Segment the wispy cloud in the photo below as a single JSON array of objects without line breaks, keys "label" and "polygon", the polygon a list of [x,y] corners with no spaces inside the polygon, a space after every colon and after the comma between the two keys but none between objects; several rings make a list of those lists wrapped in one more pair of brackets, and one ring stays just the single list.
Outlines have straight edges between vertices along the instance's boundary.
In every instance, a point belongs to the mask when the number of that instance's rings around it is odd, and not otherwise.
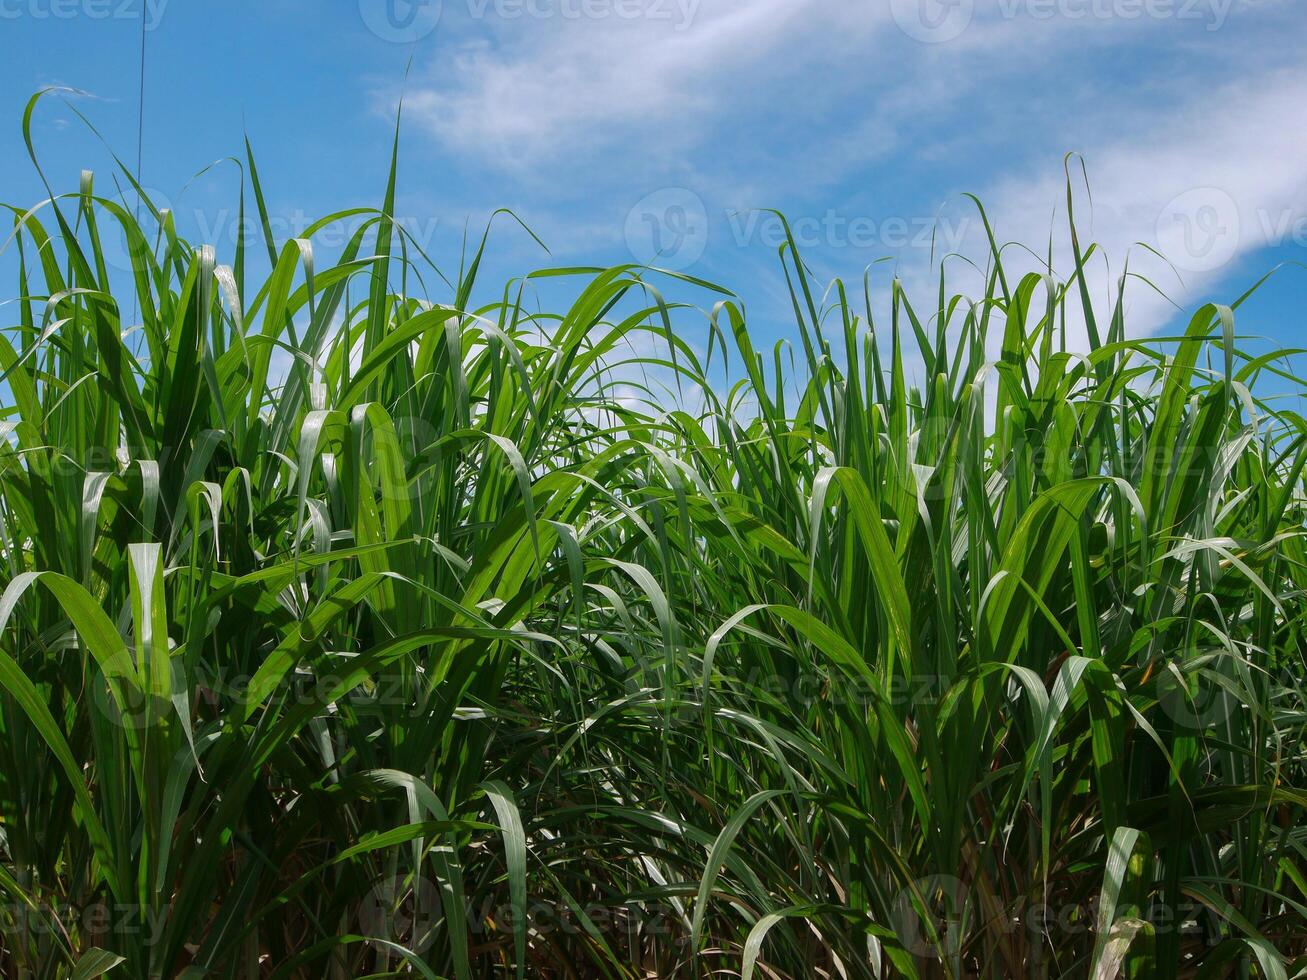
[{"label": "wispy cloud", "polygon": [[[532,227],[556,227],[566,253],[612,243],[626,210],[653,192],[686,186],[707,211],[710,233],[702,262],[730,275],[773,260],[724,215],[760,207],[783,207],[795,218],[822,221],[830,209],[844,222],[900,216],[928,220],[947,198],[946,222],[969,208],[960,191],[979,193],[1002,239],[1038,248],[1052,236],[1055,275],[1071,273],[1061,156],[1068,150],[1084,153],[1093,200],[1077,191],[1082,236],[1098,243],[1114,265],[1091,270],[1096,297],[1106,297],[1129,255],[1131,271],[1148,277],[1180,305],[1227,280],[1251,252],[1303,234],[1301,161],[1307,148],[1299,106],[1307,103],[1307,71],[1264,45],[1292,22],[1292,6],[1275,0],[1157,0],[1141,7],[1126,0],[897,0],[867,3],[817,0],[685,0],[684,18],[561,17],[556,3],[533,8],[553,15],[503,20],[476,0],[457,10],[446,0],[446,34],[406,95],[407,114],[447,152],[524,190],[537,216]],[[875,250],[821,240],[804,256],[818,273],[857,278]],[[1134,332],[1154,331],[1172,317],[1169,299],[1139,282],[1129,292]],[[911,18],[931,6],[967,15],[951,37],[922,39]],[[897,271],[928,290],[930,250],[916,247],[897,252]],[[566,198],[531,193],[562,170],[585,190]],[[974,221],[962,251],[984,262],[984,239]]]},{"label": "wispy cloud", "polygon": [[765,83],[766,76],[784,72],[809,40],[842,23],[867,25],[883,18],[869,17],[865,8],[851,9],[815,0],[722,0],[703,4],[687,0],[635,0],[646,11],[667,11],[670,16],[569,18],[561,16],[506,20],[489,16],[472,25],[481,30],[440,51],[438,61],[406,101],[411,115],[447,148],[476,154],[499,165],[536,164],[618,147],[635,135],[639,153],[678,153],[709,136],[712,120],[738,107],[751,82]]},{"label": "wispy cloud", "polygon": [[[1164,114],[1120,111],[1116,134],[1104,134],[1085,155],[1091,196],[1080,185],[1079,162],[1073,162],[1078,226],[1083,240],[1095,241],[1110,264],[1094,262],[1089,278],[1104,306],[1127,264],[1134,279],[1127,291],[1132,332],[1145,333],[1163,326],[1179,308],[1229,281],[1250,254],[1307,237],[1307,176],[1300,164],[1307,156],[1307,128],[1290,124],[1307,102],[1307,70],[1280,70],[1199,91],[1187,104],[1169,107]],[[1036,166],[995,180],[982,195],[1001,239],[1037,248],[1052,240],[1055,273],[1066,278],[1074,269],[1065,221],[1065,182],[1058,159],[1049,154]],[[1024,265],[1033,270],[1039,263],[1030,255]],[[1086,343],[1083,334],[1072,338],[1078,347]],[[973,240],[973,252],[984,246]],[[1020,252],[1010,253],[1020,265]]]}]

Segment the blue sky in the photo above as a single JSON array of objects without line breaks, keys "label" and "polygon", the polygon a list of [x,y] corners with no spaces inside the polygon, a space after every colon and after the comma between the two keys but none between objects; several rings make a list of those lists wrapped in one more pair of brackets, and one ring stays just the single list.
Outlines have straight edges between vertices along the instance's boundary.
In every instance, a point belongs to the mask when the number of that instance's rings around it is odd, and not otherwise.
[{"label": "blue sky", "polygon": [[[983,258],[982,231],[966,191],[982,198],[999,235],[1046,253],[1051,233],[1056,266],[1066,273],[1063,154],[1082,153],[1092,195],[1076,180],[1083,235],[1102,244],[1113,265],[1095,271],[1095,290],[1104,295],[1126,260],[1167,294],[1131,285],[1128,324],[1135,335],[1174,330],[1178,314],[1209,298],[1231,299],[1277,262],[1302,260],[1307,239],[1307,9],[1300,0],[442,0],[224,0],[0,0],[0,199],[26,207],[45,197],[21,142],[20,115],[29,96],[44,85],[68,85],[89,93],[73,100],[124,159],[135,160],[141,26],[147,26],[142,181],[173,206],[183,232],[229,256],[235,235],[236,168],[223,165],[188,183],[205,165],[241,151],[243,132],[254,144],[277,234],[284,240],[322,213],[380,202],[398,99],[405,102],[398,216],[438,263],[455,267],[466,222],[477,234],[494,208],[511,207],[549,245],[550,256],[508,221],[497,226],[486,276],[494,280],[542,266],[655,259],[735,289],[764,336],[786,335],[788,301],[775,253],[776,224],[759,209],[780,208],[797,224],[806,259],[819,277],[859,282],[869,264],[880,293],[895,272],[926,304],[930,289],[930,242]],[[56,191],[75,191],[82,168],[96,170],[100,192],[109,192],[110,160],[66,105],[51,98],[37,111],[33,132],[42,164]],[[1240,315],[1240,331],[1303,347],[1307,272],[1291,267],[1278,274]],[[1167,254],[1174,270],[1137,242]]]}]

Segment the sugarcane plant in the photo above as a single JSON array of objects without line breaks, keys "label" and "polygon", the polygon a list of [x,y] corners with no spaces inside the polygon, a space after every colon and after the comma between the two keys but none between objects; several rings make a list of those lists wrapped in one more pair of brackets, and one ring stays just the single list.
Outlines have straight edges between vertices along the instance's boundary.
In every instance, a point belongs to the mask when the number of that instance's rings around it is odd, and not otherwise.
[{"label": "sugarcane plant", "polygon": [[[250,144],[239,157],[238,215],[264,230],[226,255],[189,240],[120,162],[113,197],[87,172],[77,190],[14,207],[3,255],[18,274],[0,343],[0,973],[12,977],[836,977],[1275,977],[1307,976],[1307,789],[1303,683],[1307,420],[1287,406],[1304,390],[1288,352],[1252,353],[1236,329],[1237,302],[1201,307],[1177,336],[1135,336],[1126,318],[1126,277],[1106,304],[1093,302],[1089,274],[1099,250],[1078,238],[1068,178],[1069,266],[1020,274],[990,227],[981,296],[956,291],[939,261],[937,295],[915,305],[900,283],[818,286],[791,235],[780,252],[801,358],[758,350],[737,294],[699,278],[635,266],[543,269],[489,291],[478,279],[491,227],[448,278],[395,218],[398,130],[381,207],[328,216],[291,240],[276,241]],[[348,216],[355,230],[326,268],[314,236]],[[536,301],[542,283],[571,297],[554,313]]]}]

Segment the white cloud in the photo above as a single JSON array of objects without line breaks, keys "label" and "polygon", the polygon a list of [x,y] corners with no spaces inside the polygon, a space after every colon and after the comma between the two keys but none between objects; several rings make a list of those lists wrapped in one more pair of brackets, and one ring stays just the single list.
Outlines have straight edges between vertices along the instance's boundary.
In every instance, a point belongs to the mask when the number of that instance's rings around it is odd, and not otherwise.
[{"label": "white cloud", "polygon": [[[1180,307],[1191,306],[1198,296],[1231,281],[1243,258],[1266,246],[1284,244],[1307,231],[1307,177],[1300,164],[1307,155],[1307,128],[1292,123],[1307,103],[1307,70],[1282,71],[1196,91],[1190,104],[1158,113],[1121,112],[1116,135],[1107,136],[1085,155],[1093,206],[1082,188],[1076,195],[1077,223],[1082,243],[1097,242],[1111,263],[1110,278],[1102,261],[1092,264],[1093,297],[1104,302],[1129,260],[1130,273],[1148,277]],[[1065,183],[1058,158],[1049,155],[1036,166],[998,180],[981,194],[1001,242],[1012,241],[1043,251],[1053,227],[1055,273],[1064,280],[1074,269],[1065,221]],[[1127,287],[1127,323],[1134,336],[1154,331],[1171,319],[1176,306],[1138,280]],[[1080,325],[1074,346],[1084,349],[1085,337]],[[1080,183],[1079,163],[1073,160],[1073,178]],[[1005,253],[1021,266],[1020,252]],[[1039,264],[1030,256],[1025,265],[1033,270]],[[979,254],[981,243],[973,242],[970,254]],[[1160,251],[1170,265],[1148,250]]]},{"label": "white cloud", "polygon": [[593,154],[600,145],[619,143],[632,133],[641,134],[637,151],[676,153],[705,136],[708,121],[749,95],[744,78],[781,72],[803,48],[800,42],[842,23],[869,25],[868,7],[808,0],[634,0],[643,9],[668,14],[630,19],[613,17],[501,19],[489,21],[492,37],[464,41],[452,53],[442,50],[430,75],[406,99],[407,111],[448,147],[475,152],[502,165]]},{"label": "white cloud", "polygon": [[[1131,272],[1146,274],[1182,306],[1229,279],[1251,251],[1303,232],[1305,127],[1295,124],[1307,99],[1307,69],[1279,67],[1265,40],[1283,33],[1292,8],[1282,2],[1147,0],[1158,16],[1131,16],[1136,0],[960,0],[971,16],[964,31],[950,43],[921,43],[899,28],[906,0],[703,0],[689,24],[620,18],[487,20],[474,25],[482,36],[439,49],[433,66],[406,98],[407,113],[446,147],[518,179],[533,172],[546,184],[562,170],[582,195],[539,200],[540,224],[586,229],[573,252],[591,257],[601,239],[610,245],[622,209],[659,186],[688,185],[703,197],[712,216],[763,205],[833,210],[845,216],[931,215],[941,197],[965,189],[979,193],[1001,238],[1042,250],[1053,228],[1055,272],[1064,279],[1071,271],[1061,156],[1066,149],[1084,152],[1094,202],[1077,192],[1078,226],[1113,262],[1092,269],[1093,294],[1102,301],[1129,255]],[[1141,282],[1128,290],[1129,330],[1138,336],[1169,321],[1175,307]],[[818,272],[858,278],[867,252],[815,248],[804,255]],[[901,254],[898,271],[919,298],[932,292],[924,249]],[[735,250],[719,264],[749,265],[720,223],[708,250]],[[1182,280],[1139,243],[1161,250],[1180,267]],[[966,254],[985,259],[976,224]],[[1084,329],[1072,324],[1074,346],[1085,347]],[[761,292],[767,285],[745,274],[748,287]],[[948,215],[971,207],[955,198]]]},{"label": "white cloud", "polygon": [[[986,94],[1019,114],[1027,100],[1041,98],[1041,86],[1015,91],[1001,81],[1065,67],[1064,56],[1157,40],[1171,47],[1217,40],[1233,51],[1232,35],[1275,18],[1255,15],[1283,10],[1281,0],[462,0],[448,0],[442,37],[406,98],[409,114],[447,147],[507,168],[582,159],[613,148],[635,155],[671,160],[722,135],[716,123],[746,120],[764,142],[795,140],[790,159],[797,162],[808,140],[790,126],[830,112],[844,113],[850,125],[817,148],[837,165],[865,146],[890,143],[885,131],[910,113]],[[947,43],[922,43],[923,25],[944,25]],[[1068,72],[1049,78],[1045,87],[1063,91],[1076,77]]]}]

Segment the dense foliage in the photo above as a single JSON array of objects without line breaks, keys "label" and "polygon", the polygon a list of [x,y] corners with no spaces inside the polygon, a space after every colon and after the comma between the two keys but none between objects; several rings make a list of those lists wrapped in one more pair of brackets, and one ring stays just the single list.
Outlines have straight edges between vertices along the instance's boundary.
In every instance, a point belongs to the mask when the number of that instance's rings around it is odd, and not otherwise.
[{"label": "dense foliage", "polygon": [[[803,347],[798,366],[754,350],[740,302],[715,286],[634,267],[540,272],[474,308],[477,248],[438,303],[419,297],[441,279],[394,222],[394,166],[387,195],[330,267],[315,267],[312,237],[266,244],[271,273],[255,283],[242,247],[222,265],[147,203],[140,219],[85,179],[80,190],[13,213],[18,284],[0,340],[0,894],[0,973],[7,977],[710,976],[796,977],[1295,976],[1307,955],[1303,672],[1305,419],[1263,397],[1265,388],[1302,392],[1279,356],[1244,353],[1231,307],[1201,308],[1183,337],[1133,339],[1120,299],[1096,313],[1083,273],[1096,249],[1076,241],[1074,269],[1011,279],[996,244],[979,298],[953,294],[941,273],[937,300],[915,308],[895,281],[883,321],[837,284],[821,296],[791,243],[780,253]],[[540,282],[577,285],[561,314],[540,312],[526,300]],[[269,227],[252,155],[239,207]],[[1067,322],[1086,324],[1090,353],[1066,351]],[[109,238],[125,240],[130,273],[104,261]],[[658,282],[702,296],[698,306],[664,302]]]}]

